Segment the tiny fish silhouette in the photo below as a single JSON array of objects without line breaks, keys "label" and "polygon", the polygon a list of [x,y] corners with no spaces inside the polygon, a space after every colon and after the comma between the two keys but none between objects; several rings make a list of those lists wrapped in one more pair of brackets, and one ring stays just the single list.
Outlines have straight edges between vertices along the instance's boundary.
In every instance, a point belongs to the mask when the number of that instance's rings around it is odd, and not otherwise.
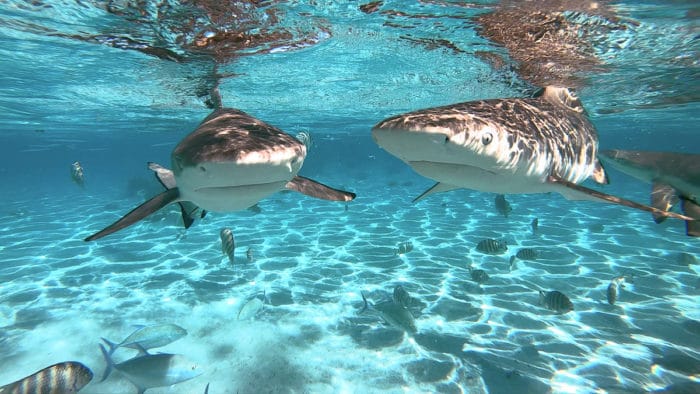
[{"label": "tiny fish silhouette", "polygon": [[232,232],[230,228],[225,228],[220,231],[220,235],[223,254],[227,255],[231,264],[235,263],[234,262],[235,242],[234,237]]},{"label": "tiny fish silhouette", "polygon": [[497,255],[505,253],[507,250],[507,245],[505,241],[503,241],[492,239],[484,239],[478,243],[476,247],[477,251],[482,253],[487,254]]},{"label": "tiny fish silhouette", "polygon": [[253,262],[254,258],[254,257],[253,253],[252,248],[248,248],[246,252],[246,257],[249,262]]},{"label": "tiny fish silhouette", "polygon": [[531,223],[531,226],[532,234],[536,234],[538,231],[538,218],[534,218]]},{"label": "tiny fish silhouette", "polygon": [[505,217],[507,218],[509,213],[513,210],[509,202],[506,200],[505,195],[501,194],[498,194],[495,198],[495,204],[497,211]]},{"label": "tiny fish silhouette", "polygon": [[71,165],[71,176],[74,182],[79,185],[79,186],[84,187],[84,171],[82,166],[78,160]]},{"label": "tiny fish silhouette", "polygon": [[624,282],[628,279],[623,275],[612,279],[607,288],[606,297],[607,295],[607,300],[610,305],[614,305],[615,304],[619,294],[619,288],[624,288]]},{"label": "tiny fish silhouette", "polygon": [[478,283],[483,283],[489,280],[489,276],[484,270],[480,269],[473,269],[470,267],[469,269],[472,280]]},{"label": "tiny fish silhouette", "polygon": [[564,294],[558,291],[554,290],[549,292],[539,291],[540,299],[540,303],[545,305],[544,306],[548,309],[556,312],[562,314],[574,310],[574,306],[568,297]]},{"label": "tiny fish silhouette", "polygon": [[407,241],[399,244],[396,253],[398,255],[402,255],[407,253],[413,250],[413,246],[411,242]]}]

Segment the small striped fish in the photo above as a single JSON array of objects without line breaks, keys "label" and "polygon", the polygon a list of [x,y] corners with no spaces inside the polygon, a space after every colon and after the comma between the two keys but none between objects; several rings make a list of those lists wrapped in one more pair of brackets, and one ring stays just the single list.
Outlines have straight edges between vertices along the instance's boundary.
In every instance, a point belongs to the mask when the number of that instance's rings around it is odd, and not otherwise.
[{"label": "small striped fish", "polygon": [[528,248],[522,248],[516,253],[516,257],[522,260],[535,260],[538,258],[539,254],[536,250]]},{"label": "small striped fish", "polygon": [[484,270],[480,269],[475,269],[469,268],[472,280],[478,283],[482,283],[486,282],[489,278],[489,276]]},{"label": "small striped fish", "polygon": [[71,166],[71,176],[74,182],[79,185],[79,186],[84,187],[84,171],[79,161],[75,161]]},{"label": "small striped fish", "polygon": [[623,275],[612,279],[607,289],[606,293],[608,302],[610,305],[614,305],[618,297],[619,293],[618,288],[624,288],[624,283],[627,278]]},{"label": "small striped fish", "polygon": [[559,313],[566,313],[570,311],[574,310],[574,306],[568,297],[564,294],[558,291],[554,290],[549,292],[539,291],[540,304],[544,304],[546,308]]},{"label": "small striped fish", "polygon": [[232,231],[228,228],[225,228],[220,231],[220,235],[223,254],[227,255],[231,264],[235,263],[234,262],[235,243],[234,238]]},{"label": "small striped fish", "polygon": [[93,379],[93,373],[89,368],[78,362],[70,361],[52,365],[41,370],[33,374],[10,384],[0,387],[0,394],[54,394],[77,393]]},{"label": "small striped fish", "polygon": [[538,218],[534,218],[531,223],[531,227],[532,233],[533,235],[537,233],[538,229]]},{"label": "small striped fish", "polygon": [[478,243],[476,247],[477,251],[482,253],[487,254],[497,255],[505,253],[507,250],[507,245],[505,241],[503,241],[492,239],[484,239]]},{"label": "small striped fish", "polygon": [[399,244],[396,253],[398,255],[402,255],[407,253],[413,250],[413,246],[411,242],[407,241]]},{"label": "small striped fish", "polygon": [[252,248],[248,248],[246,252],[246,257],[249,262],[253,262],[254,258]]},{"label": "small striped fish", "polygon": [[398,285],[394,288],[393,295],[393,299],[394,303],[403,307],[407,308],[411,306],[413,302],[413,300],[409,293],[400,285]]}]

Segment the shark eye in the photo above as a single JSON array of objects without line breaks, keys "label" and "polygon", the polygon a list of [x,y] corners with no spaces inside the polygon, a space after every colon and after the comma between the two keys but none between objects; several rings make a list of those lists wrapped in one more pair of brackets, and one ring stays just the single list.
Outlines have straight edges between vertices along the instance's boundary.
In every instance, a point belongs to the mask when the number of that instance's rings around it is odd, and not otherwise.
[{"label": "shark eye", "polygon": [[493,137],[491,133],[485,133],[482,137],[482,141],[483,145],[488,145],[492,142],[493,138]]}]

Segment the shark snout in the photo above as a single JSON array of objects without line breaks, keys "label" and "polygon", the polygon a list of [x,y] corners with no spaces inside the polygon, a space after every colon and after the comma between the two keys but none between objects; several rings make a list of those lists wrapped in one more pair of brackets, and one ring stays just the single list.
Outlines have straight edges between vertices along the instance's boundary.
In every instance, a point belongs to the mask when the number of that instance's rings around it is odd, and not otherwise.
[{"label": "shark snout", "polygon": [[410,131],[399,129],[384,129],[375,127],[372,131],[373,140],[382,148],[388,152],[407,161],[428,160],[439,158],[445,151],[445,147],[449,140],[449,135],[442,133],[431,133]]}]

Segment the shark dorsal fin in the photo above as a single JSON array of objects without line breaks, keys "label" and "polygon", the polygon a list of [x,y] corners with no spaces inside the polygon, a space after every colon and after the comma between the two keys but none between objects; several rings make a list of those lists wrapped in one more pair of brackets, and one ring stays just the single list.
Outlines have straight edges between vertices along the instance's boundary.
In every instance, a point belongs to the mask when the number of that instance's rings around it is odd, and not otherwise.
[{"label": "shark dorsal fin", "polygon": [[580,113],[586,112],[580,100],[574,91],[570,88],[555,86],[548,86],[538,92],[535,96],[547,101],[555,105],[562,106],[573,111]]}]

